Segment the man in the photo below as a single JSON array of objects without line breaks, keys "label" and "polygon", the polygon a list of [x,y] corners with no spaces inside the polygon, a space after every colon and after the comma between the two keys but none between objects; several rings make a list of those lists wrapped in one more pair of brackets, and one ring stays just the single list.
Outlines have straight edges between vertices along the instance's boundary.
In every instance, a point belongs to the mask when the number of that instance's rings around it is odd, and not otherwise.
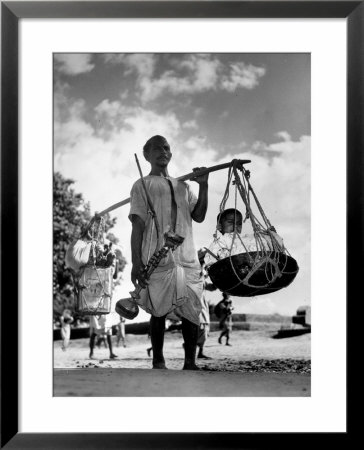
[{"label": "man", "polygon": [[[182,319],[182,332],[185,343],[185,353],[184,370],[199,370],[195,363],[197,342],[203,285],[197,253],[194,247],[192,229],[192,220],[201,223],[205,218],[208,202],[208,175],[197,177],[193,180],[199,184],[198,199],[191,191],[187,183],[169,177],[168,166],[172,156],[170,146],[164,137],[157,135],[149,139],[143,148],[144,157],[151,164],[151,170],[148,176],[144,177],[145,185],[154,208],[158,225],[158,229],[149,208],[144,187],[141,179],[134,183],[131,192],[130,210],[129,217],[132,223],[131,247],[132,257],[132,266],[131,279],[134,285],[139,284],[143,289],[137,302],[144,309],[151,314],[150,329],[153,352],[153,369],[166,369],[163,352],[165,321],[167,314],[173,312]],[[183,242],[174,252],[170,251],[154,271],[148,281],[142,274],[142,269],[154,252],[162,247],[165,231],[172,231],[184,238]]]}]

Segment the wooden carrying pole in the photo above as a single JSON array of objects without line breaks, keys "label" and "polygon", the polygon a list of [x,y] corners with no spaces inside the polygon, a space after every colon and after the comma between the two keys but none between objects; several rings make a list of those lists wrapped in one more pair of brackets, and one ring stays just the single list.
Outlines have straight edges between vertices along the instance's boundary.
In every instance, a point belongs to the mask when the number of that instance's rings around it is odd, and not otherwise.
[{"label": "wooden carrying pole", "polygon": [[[177,180],[182,181],[192,180],[197,177],[205,175],[209,173],[213,172],[227,168],[231,165],[231,162],[225,163],[217,165],[198,171],[191,172],[185,175],[178,177]],[[128,198],[115,204],[111,206],[97,214],[99,217],[118,208],[129,203],[131,198]],[[251,160],[237,160],[239,165],[247,164],[251,162]]]}]

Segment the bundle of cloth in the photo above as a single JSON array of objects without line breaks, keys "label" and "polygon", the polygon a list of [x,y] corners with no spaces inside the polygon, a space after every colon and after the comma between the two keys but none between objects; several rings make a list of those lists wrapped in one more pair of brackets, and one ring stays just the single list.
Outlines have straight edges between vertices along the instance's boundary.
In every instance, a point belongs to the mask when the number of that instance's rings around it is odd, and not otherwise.
[{"label": "bundle of cloth", "polygon": [[71,243],[67,249],[65,259],[66,267],[78,272],[83,266],[90,265],[98,267],[111,267],[115,265],[116,255],[112,248],[112,242],[101,244],[92,240],[78,239]]}]

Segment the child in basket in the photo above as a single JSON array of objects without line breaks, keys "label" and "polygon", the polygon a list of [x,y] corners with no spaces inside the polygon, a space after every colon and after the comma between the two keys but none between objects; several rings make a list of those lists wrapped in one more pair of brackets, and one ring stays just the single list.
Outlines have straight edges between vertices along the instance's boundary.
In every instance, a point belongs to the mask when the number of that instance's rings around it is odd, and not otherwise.
[{"label": "child in basket", "polygon": [[241,212],[233,208],[225,210],[217,216],[217,227],[216,236],[205,257],[205,265],[208,266],[221,259],[246,251],[241,243],[241,239],[236,235],[234,240],[235,229],[237,234],[240,234],[242,230],[242,224],[243,220]]},{"label": "child in basket", "polygon": [[[233,207],[225,210],[217,216],[217,227],[216,236],[212,244],[209,248],[205,257],[205,264],[208,266],[223,258],[246,252],[253,252],[258,250],[257,242],[254,234],[247,234],[241,237],[243,218],[241,212]],[[263,249],[267,251],[272,251],[278,249],[283,249],[283,241],[273,229],[268,233],[260,233],[260,244]],[[273,245],[272,238],[275,240]]]}]

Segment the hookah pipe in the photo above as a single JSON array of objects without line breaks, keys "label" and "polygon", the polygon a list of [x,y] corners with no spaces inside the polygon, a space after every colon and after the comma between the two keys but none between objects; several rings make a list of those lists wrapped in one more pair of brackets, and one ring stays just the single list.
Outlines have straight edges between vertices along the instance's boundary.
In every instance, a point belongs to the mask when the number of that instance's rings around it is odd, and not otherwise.
[{"label": "hookah pipe", "polygon": [[[169,249],[173,251],[180,245],[184,242],[184,238],[175,233],[171,231],[169,231],[164,234],[165,242],[162,248],[154,253],[147,264],[142,271],[142,273],[145,279],[148,280],[153,272],[159,264],[162,259],[167,256]],[[131,296],[133,300],[140,298],[139,295],[140,291],[143,289],[139,284],[134,291],[130,292]]]},{"label": "hookah pipe", "polygon": [[[148,263],[144,268],[142,272],[146,280],[148,280],[150,276],[160,262],[167,254],[170,249],[173,251],[184,242],[184,238],[171,231],[169,231],[164,234],[165,242],[162,248],[154,252]],[[119,300],[115,306],[115,311],[121,316],[131,320],[137,316],[139,312],[139,308],[135,300],[140,298],[139,294],[143,288],[139,285],[134,289],[136,290],[130,292],[131,297]]]}]

